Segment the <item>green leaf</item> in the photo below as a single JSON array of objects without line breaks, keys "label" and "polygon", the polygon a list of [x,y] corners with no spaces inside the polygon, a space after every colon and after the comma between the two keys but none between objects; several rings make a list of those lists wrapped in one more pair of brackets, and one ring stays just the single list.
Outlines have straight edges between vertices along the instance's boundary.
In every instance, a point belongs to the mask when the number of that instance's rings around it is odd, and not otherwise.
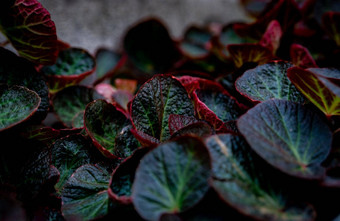
[{"label": "green leaf", "polygon": [[0,131],[6,130],[27,120],[36,112],[39,106],[41,100],[39,96],[35,92],[28,89],[20,86],[16,86],[10,87],[6,85],[0,84]]},{"label": "green leaf", "polygon": [[62,211],[66,219],[70,219],[73,217],[77,217],[82,220],[90,220],[102,217],[109,212],[109,197],[107,191],[110,179],[110,173],[103,168],[96,165],[91,165],[87,164],[77,169],[74,173],[69,179],[65,185],[62,194]]},{"label": "green leaf", "polygon": [[201,28],[194,26],[192,26],[186,30],[183,41],[179,45],[182,52],[185,55],[192,58],[201,58],[208,55],[209,51],[209,43],[213,35],[209,32],[208,28]]},{"label": "green leaf", "polygon": [[212,174],[213,178],[211,183],[213,187],[224,201],[241,212],[258,220],[309,220],[314,218],[315,214],[313,210],[309,205],[302,208],[294,207],[288,204],[290,200],[283,194],[280,189],[270,183],[270,178],[265,176],[263,172],[264,168],[257,166],[254,154],[242,137],[229,134],[221,134],[212,136],[206,139],[205,143],[210,153],[212,161]]},{"label": "green leaf", "polygon": [[248,98],[254,102],[259,102],[268,100],[274,98],[293,101],[302,103],[304,101],[304,97],[300,93],[289,80],[287,77],[287,70],[294,65],[288,62],[280,61],[275,61],[261,65],[260,65],[253,69],[247,71],[237,80],[235,84],[236,88],[240,93]]},{"label": "green leaf", "polygon": [[288,70],[288,77],[295,86],[300,90],[302,94],[306,97],[328,117],[335,115],[340,115],[340,97],[335,93],[334,89],[327,87],[324,82],[311,72],[297,67],[293,67]]},{"label": "green leaf", "polygon": [[49,12],[36,0],[16,0],[10,1],[6,0],[1,2],[0,7],[0,31],[7,37],[14,47],[19,53],[19,55],[35,63],[45,65],[54,63],[57,57],[58,49],[56,30],[54,22],[51,20]]},{"label": "green leaf", "polygon": [[19,57],[10,51],[0,47],[0,83],[4,83],[10,86],[14,86],[15,85],[27,87],[29,89],[34,91],[38,94],[41,99],[41,102],[37,111],[34,115],[32,119],[35,121],[42,121],[46,116],[50,105],[48,88],[44,79],[36,70],[32,63],[23,58]]},{"label": "green leaf", "polygon": [[[84,125],[79,122],[74,121],[76,115],[80,112],[85,110],[87,104],[96,99],[100,99],[104,98],[91,88],[83,86],[71,86],[60,91],[54,96],[52,101],[54,110],[62,122],[68,127],[72,127],[72,122],[74,126],[75,125]],[[82,121],[82,119],[77,117],[78,121]]]},{"label": "green leaf", "polygon": [[175,114],[187,116],[194,116],[194,107],[185,89],[177,79],[169,75],[157,75],[143,85],[132,102],[131,114],[132,120],[137,130],[141,131],[146,134],[156,138],[162,141],[164,141],[170,138],[170,133],[168,123],[168,121],[170,114]]},{"label": "green leaf", "polygon": [[270,100],[259,104],[252,108],[238,120],[238,124],[239,131],[243,134],[253,150],[273,166],[291,175],[301,177],[313,179],[320,179],[324,174],[324,168],[320,165],[326,158],[331,148],[332,134],[328,126],[321,117],[311,110],[299,104],[288,101],[278,100]]},{"label": "green leaf", "polygon": [[90,103],[86,108],[84,118],[85,127],[87,132],[90,136],[94,142],[97,147],[105,156],[113,158],[117,157],[121,158],[125,158],[131,155],[133,151],[139,147],[139,144],[130,131],[129,125],[131,125],[130,121],[127,119],[123,113],[116,109],[116,107],[109,103],[103,100],[97,100]]},{"label": "green leaf", "polygon": [[59,139],[53,144],[51,148],[52,152],[52,164],[58,169],[60,173],[60,177],[58,183],[54,186],[58,192],[62,192],[61,191],[66,182],[75,170],[81,166],[93,162],[91,159],[91,155],[90,148],[92,148],[87,140],[81,135],[77,134],[78,135],[71,135],[64,138]]},{"label": "green leaf", "polygon": [[136,173],[132,191],[132,195],[133,203],[137,211],[144,219],[151,220],[159,220],[162,214],[167,213],[178,213],[188,209],[194,205],[203,198],[208,189],[208,180],[210,176],[210,162],[208,153],[203,143],[196,138],[190,137],[182,137],[174,141],[162,144],[147,154],[141,161]]}]

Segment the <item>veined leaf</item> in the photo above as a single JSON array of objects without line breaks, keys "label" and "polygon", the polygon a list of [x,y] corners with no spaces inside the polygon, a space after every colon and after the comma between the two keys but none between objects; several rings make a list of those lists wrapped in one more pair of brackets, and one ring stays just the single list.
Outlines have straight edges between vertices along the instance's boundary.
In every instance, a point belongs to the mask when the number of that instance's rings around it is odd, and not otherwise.
[{"label": "veined leaf", "polygon": [[290,56],[293,64],[302,68],[312,68],[317,67],[317,66],[313,58],[309,52],[307,48],[303,47],[302,45],[296,44],[292,44],[290,50]]},{"label": "veined leaf", "polygon": [[280,45],[280,41],[283,33],[282,32],[280,24],[277,20],[274,20],[269,23],[267,28],[260,41],[259,44],[265,47],[266,47],[274,53],[272,54],[275,54]]}]

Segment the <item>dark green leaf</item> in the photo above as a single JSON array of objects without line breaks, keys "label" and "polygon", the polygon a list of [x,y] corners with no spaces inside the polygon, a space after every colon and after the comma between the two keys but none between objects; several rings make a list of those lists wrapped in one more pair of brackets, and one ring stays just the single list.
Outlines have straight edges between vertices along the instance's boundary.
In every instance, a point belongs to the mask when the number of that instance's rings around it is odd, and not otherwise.
[{"label": "dark green leaf", "polygon": [[245,137],[250,146],[264,159],[277,168],[291,175],[305,178],[318,179],[324,175],[324,170],[320,165],[326,158],[331,148],[332,134],[328,126],[321,117],[311,110],[299,104],[288,101],[278,100],[270,100],[259,104],[250,110],[238,120],[238,126],[239,130]]},{"label": "dark green leaf", "polygon": [[41,100],[39,96],[33,91],[21,86],[16,86],[10,87],[4,84],[0,84],[0,131],[8,129],[25,121],[31,117],[37,110],[39,106]]},{"label": "dark green leaf", "polygon": [[287,76],[287,72],[288,68],[294,66],[290,63],[282,61],[275,61],[261,65],[260,65],[253,69],[247,71],[236,81],[235,85],[237,90],[243,95],[255,102],[259,102],[268,100],[274,98],[293,101],[298,102],[303,102],[304,98],[291,82],[289,80]]},{"label": "dark green leaf", "polygon": [[163,141],[164,141],[170,138],[170,133],[168,123],[168,121],[170,114],[176,114],[188,116],[194,116],[194,107],[185,89],[178,80],[169,75],[157,75],[143,85],[132,102],[131,113],[132,120],[137,130]]},{"label": "dark green leaf", "polygon": [[184,35],[184,39],[183,40],[180,44],[180,48],[185,55],[192,58],[199,58],[208,55],[210,47],[209,43],[212,37],[212,33],[210,33],[208,29],[200,28],[195,26],[191,26],[193,27],[188,28]]},{"label": "dark green leaf", "polygon": [[147,154],[141,161],[136,173],[135,179],[133,184],[132,195],[133,203],[137,211],[144,219],[153,220],[158,220],[163,213],[176,213],[181,212],[195,205],[204,195],[208,189],[208,181],[210,174],[210,162],[208,153],[203,143],[196,138],[188,137],[182,137],[174,141],[162,144]]}]

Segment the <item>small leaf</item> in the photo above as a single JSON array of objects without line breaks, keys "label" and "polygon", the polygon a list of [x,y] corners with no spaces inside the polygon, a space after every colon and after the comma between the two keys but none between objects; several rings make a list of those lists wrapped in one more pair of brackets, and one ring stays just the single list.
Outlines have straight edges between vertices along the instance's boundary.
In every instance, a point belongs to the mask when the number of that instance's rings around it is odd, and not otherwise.
[{"label": "small leaf", "polygon": [[340,96],[336,94],[333,90],[327,87],[316,75],[309,71],[297,67],[293,67],[288,70],[288,77],[291,81],[301,92],[304,95],[317,107],[327,116],[340,115]]},{"label": "small leaf", "polygon": [[311,110],[299,104],[288,101],[278,100],[269,100],[255,106],[251,109],[239,119],[237,124],[240,132],[243,134],[253,150],[273,166],[291,175],[301,177],[313,179],[320,179],[324,174],[324,170],[320,165],[326,158],[331,148],[332,134],[328,126],[321,117]]},{"label": "small leaf", "polygon": [[66,87],[74,85],[80,82],[94,71],[95,67],[95,61],[93,57],[89,53],[82,49],[74,48],[69,48],[60,52],[57,59],[56,63],[50,66],[45,66],[41,69],[42,73],[46,76],[48,80],[48,84],[51,92],[56,92]]},{"label": "small leaf", "polygon": [[18,86],[9,87],[6,85],[0,84],[0,131],[2,131],[13,127],[29,119],[37,110],[39,106],[41,100],[39,96],[35,92],[28,89],[24,87]]},{"label": "small leaf", "polygon": [[275,54],[280,45],[280,41],[283,33],[282,32],[280,24],[277,20],[274,20],[269,23],[267,28],[260,41],[259,44],[265,47],[266,47]]},{"label": "small leaf", "polygon": [[334,40],[338,47],[339,45],[340,47],[340,12],[326,12],[322,17],[322,23],[325,30],[328,35]]},{"label": "small leaf", "polygon": [[187,116],[194,116],[194,107],[185,89],[177,79],[169,75],[157,75],[148,81],[142,86],[134,99],[133,98],[131,109],[131,115],[135,128],[140,131],[161,141],[164,141],[170,138],[170,133],[168,123],[168,121],[170,114],[177,114]]},{"label": "small leaf", "polygon": [[141,161],[136,173],[135,179],[133,184],[132,195],[133,203],[137,211],[144,219],[153,220],[159,220],[162,214],[167,213],[177,213],[186,210],[194,205],[203,198],[208,189],[208,181],[210,174],[209,157],[206,149],[203,143],[196,138],[186,137],[182,137],[174,141],[162,144],[147,154]]},{"label": "small leaf", "polygon": [[[77,114],[85,109],[87,104],[94,100],[104,98],[101,96],[91,88],[83,86],[71,86],[60,91],[54,96],[52,101],[54,108],[54,110],[62,122],[64,124],[68,127],[72,127],[72,123],[76,125],[81,125],[81,123],[73,122],[74,118]],[[77,118],[81,121],[82,119]]]},{"label": "small leaf", "polygon": [[211,183],[213,187],[224,201],[244,214],[258,220],[311,220],[315,217],[315,213],[310,206],[296,207],[289,205],[289,198],[283,193],[281,189],[270,183],[270,177],[264,173],[264,169],[258,165],[254,154],[245,141],[240,136],[236,136],[229,134],[220,134],[209,137],[205,141],[206,145],[210,153],[212,161],[212,174],[213,178]]},{"label": "small leaf", "polygon": [[198,121],[195,117],[185,116],[173,114],[172,113],[169,117],[169,130],[171,135],[175,132],[186,126],[191,124],[194,123],[198,122]]},{"label": "small leaf", "polygon": [[23,57],[35,63],[45,65],[52,64],[56,61],[58,50],[56,31],[54,22],[51,20],[49,12],[36,0],[19,0],[7,1],[4,2],[11,2],[11,5],[2,2],[0,6],[2,9],[0,13],[0,31],[5,34],[14,47],[19,53]]},{"label": "small leaf", "polygon": [[287,70],[294,65],[288,62],[280,61],[276,61],[257,66],[256,68],[246,71],[235,83],[236,88],[240,93],[248,98],[254,102],[260,102],[268,100],[272,98],[276,98],[285,100],[289,100],[297,102],[304,102],[304,97],[300,93],[289,80],[287,77]]},{"label": "small leaf", "polygon": [[211,135],[214,133],[213,128],[208,124],[204,122],[197,122],[190,124],[178,130],[173,134],[172,133],[171,139],[182,136],[187,135],[199,137],[201,138],[204,137]]},{"label": "small leaf", "polygon": [[85,127],[87,132],[91,138],[94,142],[95,146],[106,156],[112,158],[118,157],[121,158],[125,158],[132,154],[133,151],[139,147],[139,144],[130,131],[131,127],[130,121],[126,118],[124,114],[118,110],[112,105],[103,100],[97,100],[90,103],[86,108],[84,117]]},{"label": "small leaf", "polygon": [[62,211],[66,219],[70,219],[73,217],[77,217],[82,220],[91,220],[102,217],[109,212],[109,197],[107,191],[110,179],[110,173],[100,166],[87,164],[77,169],[68,180],[63,189],[62,194]]},{"label": "small leaf", "polygon": [[303,47],[302,45],[296,44],[292,44],[290,50],[290,56],[292,60],[292,63],[302,68],[310,68],[317,67],[317,66],[313,58],[309,52],[307,48]]}]

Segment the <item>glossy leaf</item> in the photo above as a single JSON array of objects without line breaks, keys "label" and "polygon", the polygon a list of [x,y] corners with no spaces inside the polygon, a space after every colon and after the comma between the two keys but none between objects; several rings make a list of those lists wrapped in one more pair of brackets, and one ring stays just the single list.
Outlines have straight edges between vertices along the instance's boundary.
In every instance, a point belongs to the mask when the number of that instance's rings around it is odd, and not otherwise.
[{"label": "glossy leaf", "polygon": [[196,204],[204,195],[208,189],[208,181],[210,174],[210,163],[208,154],[202,142],[195,138],[187,137],[183,137],[174,141],[162,144],[147,154],[141,161],[136,173],[132,191],[132,197],[134,206],[139,214],[145,219],[152,220],[157,220],[165,213],[177,213],[186,210]]},{"label": "glossy leaf", "polygon": [[0,5],[1,10],[0,13],[0,31],[6,35],[6,36],[21,56],[35,63],[45,65],[54,63],[57,57],[58,49],[56,30],[54,22],[51,20],[49,12],[36,0],[13,0],[11,1],[3,1]]},{"label": "glossy leaf", "polygon": [[245,43],[243,44],[236,44],[228,45],[227,48],[233,60],[236,67],[239,68],[246,63],[256,63],[260,65],[261,64],[267,63],[268,61],[272,60],[273,56],[271,51],[267,48],[257,44],[251,44]]},{"label": "glossy leaf", "polygon": [[89,53],[82,49],[74,48],[69,48],[60,52],[58,56],[56,63],[50,66],[45,66],[41,69],[42,73],[46,76],[48,80],[48,84],[51,92],[55,92],[69,86],[75,85],[85,78],[93,72],[95,68],[95,61],[93,57]]},{"label": "glossy leaf", "polygon": [[131,28],[125,36],[124,41],[124,48],[128,55],[128,56],[139,69],[147,73],[153,74],[157,73],[161,73],[166,71],[173,66],[174,63],[178,60],[180,55],[166,28],[162,23],[155,19],[149,19],[142,22]]},{"label": "glossy leaf", "polygon": [[39,106],[41,100],[39,96],[35,92],[28,89],[20,86],[16,86],[10,87],[6,85],[0,84],[0,131],[6,130],[27,120],[36,112]]},{"label": "glossy leaf", "polygon": [[280,41],[283,34],[281,28],[280,24],[278,21],[274,20],[269,23],[267,28],[260,41],[259,44],[265,47],[266,47],[275,54],[280,45]]},{"label": "glossy leaf", "polygon": [[268,100],[274,98],[293,101],[298,102],[303,102],[304,98],[291,82],[289,80],[287,76],[287,70],[294,65],[288,62],[280,61],[272,62],[257,66],[256,68],[246,71],[235,83],[236,88],[240,93],[248,98],[254,102],[260,102]]},{"label": "glossy leaf", "polygon": [[58,170],[60,174],[60,177],[57,184],[55,186],[56,190],[60,193],[62,190],[66,182],[75,170],[81,166],[90,163],[94,160],[91,161],[91,155],[90,148],[93,148],[87,140],[82,135],[78,134],[79,135],[71,135],[64,138],[59,139],[51,146],[52,158],[52,163]]},{"label": "glossy leaf", "polygon": [[283,194],[279,188],[273,186],[270,182],[270,178],[263,173],[263,168],[258,167],[253,153],[245,141],[239,136],[228,134],[221,134],[208,137],[205,142],[209,150],[212,160],[212,174],[213,178],[211,184],[223,200],[243,214],[250,216],[258,220],[311,220],[315,217],[315,213],[310,206],[296,207],[289,205],[287,197]]},{"label": "glossy leaf", "polygon": [[338,47],[339,45],[340,47],[340,12],[326,12],[322,17],[322,21],[324,28],[329,36],[334,40]]},{"label": "glossy leaf", "polygon": [[77,217],[82,220],[91,220],[102,217],[109,212],[109,197],[107,191],[110,179],[110,175],[108,171],[101,167],[97,165],[93,165],[87,164],[77,169],[68,180],[63,189],[62,194],[62,211],[66,219],[69,219],[73,217]]},{"label": "glossy leaf", "polygon": [[277,168],[291,175],[301,177],[313,179],[320,179],[324,174],[324,170],[320,165],[326,158],[331,148],[332,134],[328,126],[321,117],[311,110],[299,104],[288,101],[278,100],[270,100],[259,104],[250,110],[238,120],[238,124],[239,131],[243,134],[247,141],[255,152],[272,165]]},{"label": "glossy leaf", "polygon": [[[90,88],[83,86],[73,86],[64,89],[57,93],[54,97],[52,101],[53,102],[54,110],[62,122],[68,127],[72,127],[72,123],[76,125],[80,125],[82,123],[73,122],[74,118],[77,114],[85,109],[87,104],[94,100],[104,98]],[[81,121],[83,119],[77,118]]]},{"label": "glossy leaf", "polygon": [[113,158],[117,157],[121,158],[125,158],[132,154],[133,151],[139,147],[139,144],[130,131],[132,127],[130,122],[123,113],[116,109],[116,107],[110,104],[103,100],[97,100],[90,103],[86,108],[84,118],[85,127],[87,132],[94,142],[96,146],[105,156]]},{"label": "glossy leaf", "polygon": [[293,67],[288,70],[288,77],[291,81],[301,92],[305,96],[317,107],[327,116],[340,115],[340,97],[325,85],[316,75],[311,72],[297,67]]},{"label": "glossy leaf", "polygon": [[169,75],[157,75],[143,85],[138,92],[135,98],[133,99],[131,107],[131,115],[133,123],[136,129],[157,139],[164,141],[170,138],[170,133],[168,123],[168,121],[170,114],[177,114],[187,116],[194,116],[194,108],[185,89],[177,79]]},{"label": "glossy leaf", "polygon": [[309,52],[307,48],[303,47],[302,45],[296,44],[292,44],[290,50],[290,56],[293,64],[302,68],[312,68],[317,67],[317,66],[313,58]]},{"label": "glossy leaf", "polygon": [[48,88],[44,79],[35,69],[32,63],[23,58],[17,56],[13,53],[5,49],[0,47],[0,83],[9,84],[7,85],[12,86],[17,85],[26,87],[31,90],[35,91],[39,96],[41,100],[39,107],[37,111],[31,119],[40,123],[46,116],[50,105]]}]

